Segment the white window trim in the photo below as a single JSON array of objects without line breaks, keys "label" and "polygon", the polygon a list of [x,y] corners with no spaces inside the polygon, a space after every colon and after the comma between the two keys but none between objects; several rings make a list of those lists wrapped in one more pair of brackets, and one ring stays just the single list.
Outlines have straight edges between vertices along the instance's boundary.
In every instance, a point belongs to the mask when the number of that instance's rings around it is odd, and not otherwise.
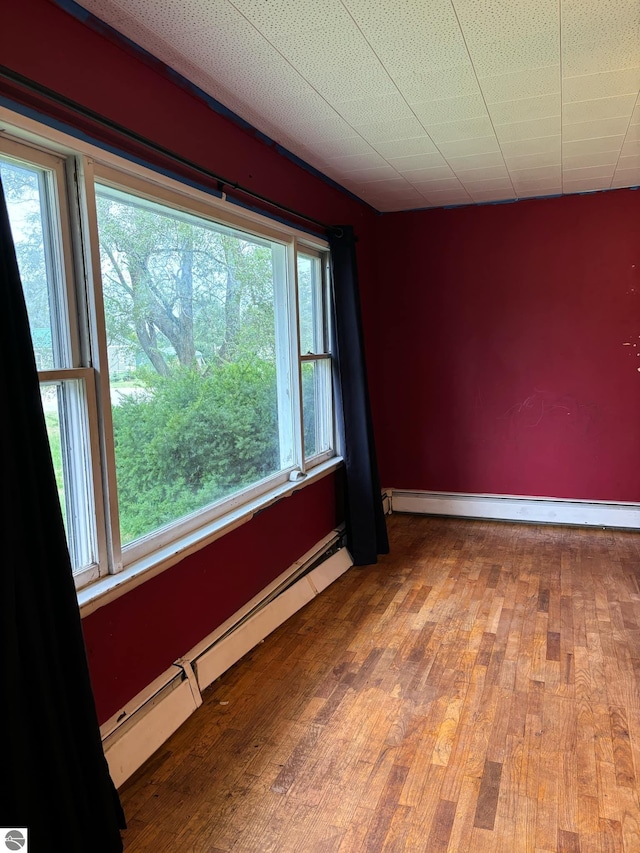
[{"label": "white window trim", "polygon": [[80,610],[83,617],[127,593],[131,590],[161,573],[190,555],[212,543],[226,534],[248,522],[259,512],[302,489],[324,478],[342,465],[343,459],[339,456],[333,456],[316,466],[299,480],[287,481],[256,498],[220,516],[189,534],[173,539],[162,548],[129,564],[120,572],[106,576],[77,591]]},{"label": "white window trim", "polygon": [[[100,263],[95,196],[83,189],[97,177],[102,180],[196,214],[201,213],[224,224],[288,245],[291,269],[287,270],[296,285],[292,291],[297,301],[296,252],[322,256],[328,253],[327,241],[249,210],[241,209],[232,202],[179,181],[6,108],[0,106],[0,137],[5,145],[26,145],[34,151],[33,161],[50,158],[76,165],[67,170],[69,193],[77,193],[80,221],[74,221],[75,210],[71,212],[76,280],[92,281],[85,294],[76,293],[76,299],[87,299],[89,322],[87,340],[71,337],[75,363],[80,350],[91,367],[73,367],[66,373],[67,378],[82,378],[91,401],[88,414],[97,516],[109,516],[110,525],[96,518],[100,562],[74,574],[82,616],[115,599],[251,519],[259,511],[330,474],[342,465],[342,458],[333,448],[305,461],[301,439],[294,451],[294,465],[274,476],[124,547],[120,545],[110,405],[103,404],[110,399],[100,276]],[[298,436],[302,437],[301,389],[292,376],[294,420]],[[297,304],[288,311],[288,321],[297,324]],[[290,365],[302,363],[297,350]],[[97,474],[97,459],[101,465],[102,484]],[[297,346],[297,334],[290,338],[292,348]],[[52,371],[51,381],[62,371]],[[93,342],[89,361],[89,341]],[[104,427],[98,431],[98,418]],[[335,430],[335,443],[340,440]]]}]

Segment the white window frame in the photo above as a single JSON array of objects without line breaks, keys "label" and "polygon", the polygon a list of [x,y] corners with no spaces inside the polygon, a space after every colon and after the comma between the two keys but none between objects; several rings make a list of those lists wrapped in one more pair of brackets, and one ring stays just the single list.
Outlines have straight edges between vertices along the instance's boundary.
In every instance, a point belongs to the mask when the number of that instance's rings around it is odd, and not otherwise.
[{"label": "white window frame", "polygon": [[[70,387],[77,382],[82,388],[78,417],[85,422],[76,424],[76,429],[83,432],[75,439],[78,445],[87,445],[86,463],[88,467],[84,474],[83,491],[91,521],[86,525],[77,520],[77,527],[69,518],[69,527],[75,527],[84,544],[83,549],[93,554],[93,559],[75,567],[74,580],[77,588],[87,585],[108,572],[105,545],[104,510],[100,469],[96,454],[99,447],[99,432],[96,403],[94,370],[87,366],[82,344],[83,333],[78,306],[77,270],[74,258],[68,189],[70,184],[69,168],[73,169],[73,161],[10,139],[0,139],[0,154],[4,160],[45,170],[46,196],[42,201],[46,206],[46,226],[50,232],[45,239],[50,243],[52,275],[57,282],[54,295],[55,305],[51,315],[52,343],[59,335],[61,342],[58,357],[60,364],[52,369],[38,371],[40,386],[53,385]],[[76,490],[74,496],[68,496],[67,509],[71,508],[79,494]],[[71,542],[70,551],[75,558],[76,546]],[[72,489],[72,483],[66,478],[65,487]],[[71,471],[71,479],[76,479]]]},{"label": "white window frame", "polygon": [[[69,312],[81,318],[76,331],[70,323],[71,364],[42,375],[43,382],[60,383],[70,379],[81,381],[85,390],[94,503],[96,562],[74,576],[83,613],[102,605],[250,519],[256,512],[333,471],[342,461],[335,451],[336,435],[335,424],[332,448],[307,460],[304,455],[301,385],[301,369],[305,357],[300,355],[297,295],[297,253],[322,259],[327,293],[328,246],[325,241],[172,178],[0,107],[0,154],[47,168],[54,162],[60,200]],[[276,326],[287,331],[289,346],[281,366],[289,375],[289,387],[279,395],[279,405],[292,407],[292,464],[267,479],[122,547],[120,539],[107,355],[94,184],[94,180],[210,220],[286,246],[287,269],[274,280],[285,281],[286,292],[276,299]]]},{"label": "white window frame", "polygon": [[[302,437],[304,442],[304,415],[302,403],[302,368],[305,363],[326,362],[331,373],[333,345],[331,333],[330,312],[329,255],[328,251],[321,251],[299,242],[295,258],[302,257],[317,261],[320,269],[320,283],[321,307],[315,319],[322,324],[321,335],[325,344],[324,350],[311,353],[302,353],[300,345],[298,351],[300,402],[300,416],[302,420]],[[330,400],[323,402],[329,406],[324,406],[319,421],[330,422],[329,433],[326,437],[328,448],[320,451],[308,457],[303,446],[303,468],[305,472],[322,463],[336,454],[336,446],[337,426],[335,420],[335,394],[330,375]],[[299,292],[297,277],[298,271],[296,262],[296,298]]]}]

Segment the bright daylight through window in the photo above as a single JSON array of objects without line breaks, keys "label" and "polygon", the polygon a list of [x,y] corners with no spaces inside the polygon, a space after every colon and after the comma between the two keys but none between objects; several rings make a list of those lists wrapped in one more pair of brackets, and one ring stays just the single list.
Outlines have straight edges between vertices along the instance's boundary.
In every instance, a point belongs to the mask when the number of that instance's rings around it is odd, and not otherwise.
[{"label": "bright daylight through window", "polygon": [[17,142],[0,142],[0,168],[26,301],[48,433],[71,556],[78,586],[150,555],[172,540],[202,529],[235,508],[265,497],[335,455],[327,257],[324,242],[254,216],[249,220],[226,213],[222,202],[210,204],[203,192],[149,183],[106,166],[94,165],[77,153],[56,157]]}]

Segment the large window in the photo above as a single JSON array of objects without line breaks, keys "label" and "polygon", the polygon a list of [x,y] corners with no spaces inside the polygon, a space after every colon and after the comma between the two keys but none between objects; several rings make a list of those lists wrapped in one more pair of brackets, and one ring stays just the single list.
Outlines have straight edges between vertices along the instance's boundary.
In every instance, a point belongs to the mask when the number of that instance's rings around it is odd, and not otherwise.
[{"label": "large window", "polygon": [[204,194],[156,177],[152,183],[109,165],[96,164],[74,151],[57,157],[19,142],[0,141],[0,168],[27,306],[48,432],[68,541],[78,586],[141,561],[152,566],[154,554],[185,536],[192,538],[244,505],[258,505],[334,456],[330,337],[327,320],[328,289],[326,248],[322,242],[255,216],[244,220]]}]

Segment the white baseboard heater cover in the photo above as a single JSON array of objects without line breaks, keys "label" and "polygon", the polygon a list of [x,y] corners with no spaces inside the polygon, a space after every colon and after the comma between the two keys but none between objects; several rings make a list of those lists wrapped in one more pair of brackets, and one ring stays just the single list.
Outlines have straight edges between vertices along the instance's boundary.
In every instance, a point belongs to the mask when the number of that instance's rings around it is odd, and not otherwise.
[{"label": "white baseboard heater cover", "polygon": [[108,736],[103,741],[103,746],[113,781],[117,788],[121,785],[173,734],[201,703],[196,698],[184,671],[176,667],[172,667],[175,673],[160,690],[139,708]]},{"label": "white baseboard heater cover", "polygon": [[324,539],[226,622],[173,665],[101,727],[103,746],[114,784],[119,787],[163,744],[202,703],[201,692],[266,637],[352,566],[352,559],[347,549],[342,547],[309,572],[308,567],[337,545],[339,537],[335,534]]},{"label": "white baseboard heater cover", "polygon": [[198,685],[201,691],[237,662],[249,651],[327,587],[351,566],[352,562],[347,550],[343,548],[295,583],[246,620],[228,635],[217,641],[208,649],[201,653],[193,662]]},{"label": "white baseboard heater cover", "polygon": [[640,504],[634,503],[596,502],[590,501],[546,498],[401,490],[392,489],[387,492],[391,497],[391,507],[393,512],[440,515],[466,518],[502,520],[635,529],[640,528]]}]

